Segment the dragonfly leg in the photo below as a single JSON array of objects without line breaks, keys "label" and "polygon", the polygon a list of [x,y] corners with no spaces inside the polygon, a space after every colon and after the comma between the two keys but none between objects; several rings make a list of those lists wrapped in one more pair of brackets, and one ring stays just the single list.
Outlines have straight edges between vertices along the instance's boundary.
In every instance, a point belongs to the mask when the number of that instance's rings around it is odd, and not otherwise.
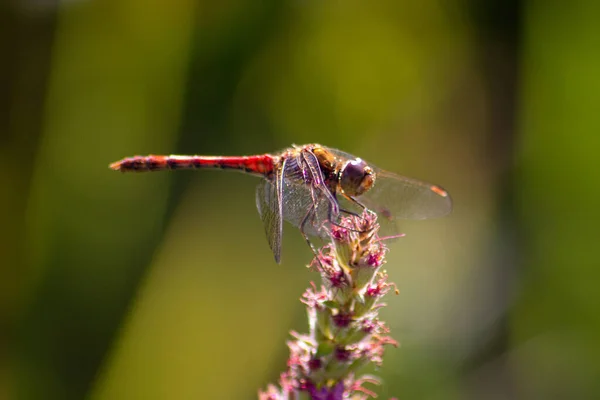
[{"label": "dragonfly leg", "polygon": [[[328,222],[334,226],[345,229],[355,232],[361,232],[359,231],[342,225],[333,219],[337,219],[337,215],[333,216],[334,212],[333,207],[330,203],[328,218]],[[361,219],[361,216],[349,210],[344,209],[339,207],[339,203],[337,201],[335,194],[332,194],[332,200],[338,205],[337,209],[338,213],[344,213]]]},{"label": "dragonfly leg", "polygon": [[305,230],[306,226],[306,225],[309,221],[314,219],[315,215],[314,207],[310,207],[307,211],[300,224],[300,231],[302,235],[314,254],[316,259],[320,262],[319,257],[318,259],[318,254],[313,244],[310,240]]},{"label": "dragonfly leg", "polygon": [[364,210],[368,208],[367,207],[355,198],[344,193],[341,194],[346,198],[346,199],[360,207],[360,208]]},{"label": "dragonfly leg", "polygon": [[[330,216],[328,221],[331,225],[351,231],[360,233],[361,231],[345,226],[344,226],[337,222],[333,220],[331,216]],[[358,218],[362,218],[361,216],[351,211],[344,209],[340,208],[340,213],[349,214],[347,215],[353,216]]]},{"label": "dragonfly leg", "polygon": [[[365,210],[370,213],[374,213],[373,211],[369,209],[357,199],[351,196],[349,196],[344,193],[342,193],[342,194],[346,199],[360,207],[364,212]],[[345,212],[349,214],[357,217],[363,220],[364,222],[364,217],[353,212],[346,210],[340,210],[341,212]]]},{"label": "dragonfly leg", "polygon": [[345,229],[352,232],[363,233],[363,231],[354,229],[346,226],[344,226],[336,222],[330,221],[328,221],[330,224],[339,228]]},{"label": "dragonfly leg", "polygon": [[352,211],[340,208],[340,213],[344,213],[348,215],[360,218],[362,217],[358,214]]},{"label": "dragonfly leg", "polygon": [[[319,203],[317,196],[316,190],[320,188],[321,192],[323,188],[312,186],[310,192],[312,201],[312,205],[307,211],[301,222],[300,226],[300,230],[307,243],[311,249],[316,259],[319,263],[322,268],[323,266],[316,250],[313,244],[310,240],[306,232],[306,227],[309,222],[315,227],[315,221],[317,217],[317,206]],[[329,214],[331,214],[334,204],[330,203],[329,206]],[[334,205],[337,206],[337,201]],[[322,225],[318,228],[321,229]]]}]

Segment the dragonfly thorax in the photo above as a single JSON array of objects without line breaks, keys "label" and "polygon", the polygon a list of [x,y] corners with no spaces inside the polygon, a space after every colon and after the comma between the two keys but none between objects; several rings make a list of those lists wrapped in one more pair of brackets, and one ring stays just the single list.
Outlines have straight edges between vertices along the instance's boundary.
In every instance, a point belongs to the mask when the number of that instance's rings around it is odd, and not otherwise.
[{"label": "dragonfly thorax", "polygon": [[359,158],[346,162],[340,171],[339,178],[339,185],[344,194],[348,196],[359,196],[368,191],[374,185],[376,176],[373,170],[366,162]]}]

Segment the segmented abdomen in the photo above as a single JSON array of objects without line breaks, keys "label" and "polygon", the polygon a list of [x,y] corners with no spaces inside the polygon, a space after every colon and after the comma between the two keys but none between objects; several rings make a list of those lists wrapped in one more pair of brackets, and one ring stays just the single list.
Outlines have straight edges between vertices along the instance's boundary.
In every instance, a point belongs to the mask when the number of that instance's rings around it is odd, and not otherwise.
[{"label": "segmented abdomen", "polygon": [[215,157],[209,156],[185,156],[175,155],[163,156],[159,155],[137,156],[126,158],[111,164],[110,168],[124,172],[141,172],[167,170],[213,168],[238,170],[249,173],[268,177],[272,174],[275,162],[274,157],[268,154],[263,155],[245,156],[237,156],[233,157],[219,156]]}]

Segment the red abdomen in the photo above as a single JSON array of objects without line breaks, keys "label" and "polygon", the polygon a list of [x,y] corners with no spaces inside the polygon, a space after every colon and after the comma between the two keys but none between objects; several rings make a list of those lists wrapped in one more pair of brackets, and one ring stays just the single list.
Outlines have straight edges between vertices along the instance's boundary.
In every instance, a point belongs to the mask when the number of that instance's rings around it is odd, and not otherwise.
[{"label": "red abdomen", "polygon": [[158,155],[136,156],[123,159],[114,163],[110,164],[110,168],[124,172],[141,172],[165,170],[192,169],[212,168],[237,170],[253,174],[267,177],[271,175],[273,171],[275,162],[274,157],[268,154],[263,155],[245,156],[182,156],[178,155],[162,156]]}]

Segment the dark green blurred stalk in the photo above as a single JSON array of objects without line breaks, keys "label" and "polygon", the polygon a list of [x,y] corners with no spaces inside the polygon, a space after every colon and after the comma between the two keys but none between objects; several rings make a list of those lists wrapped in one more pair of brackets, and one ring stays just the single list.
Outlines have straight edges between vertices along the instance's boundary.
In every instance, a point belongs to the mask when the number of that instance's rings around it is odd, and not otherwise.
[{"label": "dark green blurred stalk", "polygon": [[526,9],[522,83],[521,142],[518,151],[517,205],[523,222],[527,247],[522,270],[521,296],[513,315],[513,344],[516,348],[515,372],[519,377],[523,398],[592,398],[600,395],[600,289],[600,263],[598,255],[600,208],[600,82],[600,26],[598,22],[600,3],[592,0],[571,2],[528,2]]}]

